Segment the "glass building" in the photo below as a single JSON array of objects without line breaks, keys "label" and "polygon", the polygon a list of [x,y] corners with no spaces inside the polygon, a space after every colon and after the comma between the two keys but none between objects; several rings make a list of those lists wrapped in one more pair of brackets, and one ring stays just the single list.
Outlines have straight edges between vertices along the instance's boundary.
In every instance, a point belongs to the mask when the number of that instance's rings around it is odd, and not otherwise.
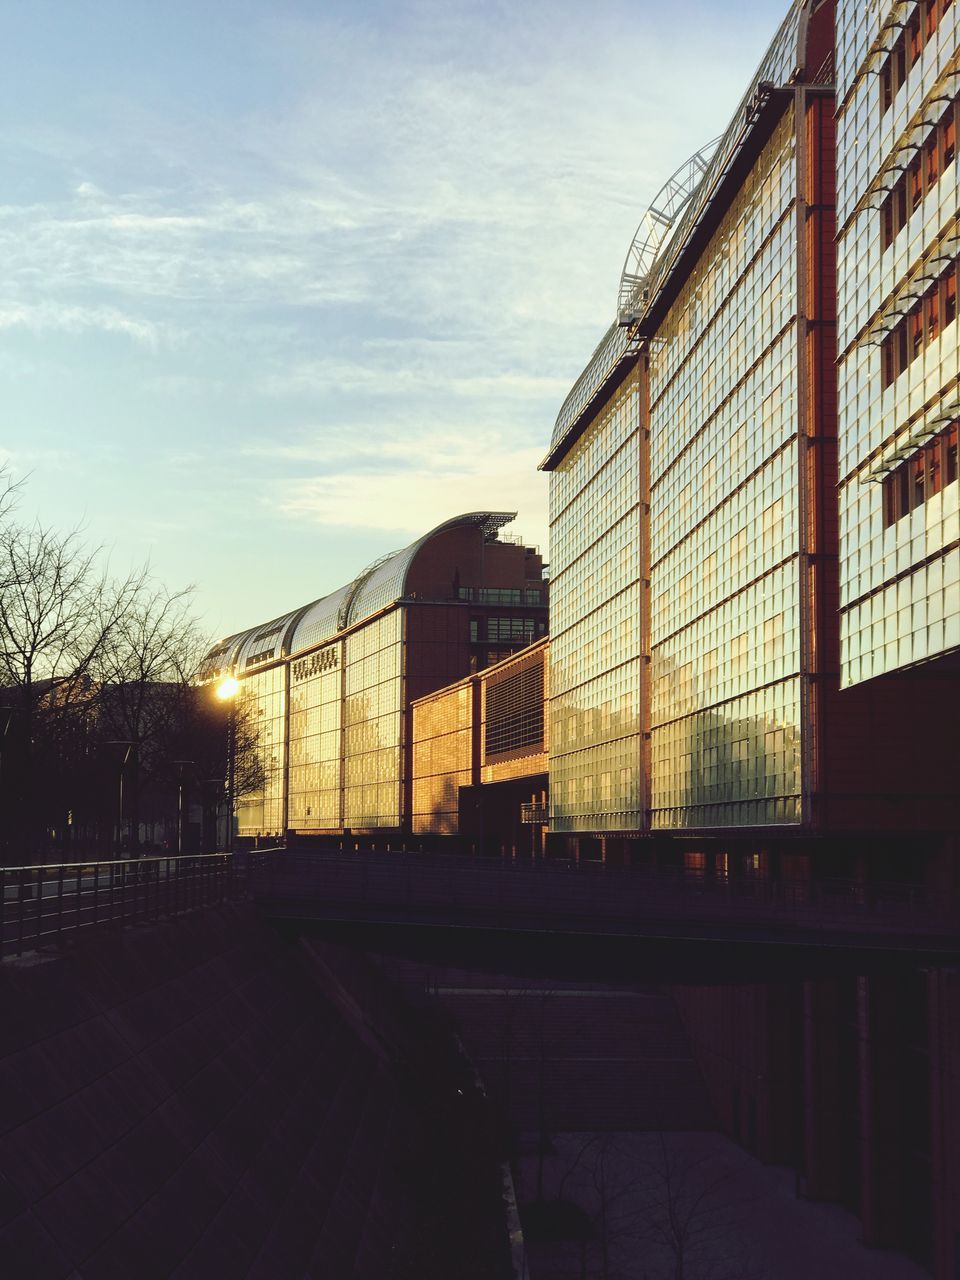
[{"label": "glass building", "polygon": [[547,590],[541,557],[535,549],[498,536],[515,513],[469,513],[445,522],[406,548],[377,560],[341,589],[270,622],[225,639],[206,656],[202,677],[210,682],[232,674],[241,684],[236,705],[236,827],[240,837],[319,833],[401,831],[409,828],[412,780],[409,759],[411,701],[504,658],[547,632]]},{"label": "glass building", "polygon": [[954,0],[794,0],[726,130],[671,174],[641,222],[622,271],[616,317],[562,406],[543,468],[551,472],[551,831],[556,837],[650,835],[772,837],[913,830],[956,832],[960,669],[960,380],[957,305],[960,199],[956,147],[960,116],[960,37]]},{"label": "glass building", "polygon": [[544,466],[551,471],[551,830],[555,832],[686,831],[797,825],[812,816],[817,786],[817,681],[826,646],[815,642],[826,624],[818,583],[825,548],[818,518],[825,488],[825,405],[832,400],[833,292],[820,286],[832,263],[833,76],[831,5],[794,3],[726,132],[678,170],[655,199],[630,249],[621,282],[619,314],[562,408]]}]

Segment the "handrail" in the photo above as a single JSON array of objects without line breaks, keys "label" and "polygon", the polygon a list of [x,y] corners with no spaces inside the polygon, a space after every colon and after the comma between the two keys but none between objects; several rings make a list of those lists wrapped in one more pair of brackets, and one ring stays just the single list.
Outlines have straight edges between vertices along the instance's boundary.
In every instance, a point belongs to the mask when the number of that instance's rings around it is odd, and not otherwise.
[{"label": "handrail", "polygon": [[[92,928],[121,927],[133,923],[150,922],[188,911],[246,897],[249,853],[219,852],[206,854],[148,855],[135,858],[111,858],[59,863],[0,867],[0,956],[23,953],[53,943],[60,944],[65,937]],[[277,853],[273,848],[250,852]]]},{"label": "handrail", "polygon": [[0,874],[29,871],[50,872],[56,873],[59,869],[85,868],[93,866],[120,866],[126,864],[139,866],[146,862],[154,861],[174,862],[179,860],[214,857],[224,858],[234,856],[224,850],[215,853],[167,855],[163,854],[151,854],[125,858],[103,857],[71,862],[24,864],[0,867]]},{"label": "handrail", "polygon": [[212,852],[188,854],[145,854],[134,857],[116,858],[111,855],[98,858],[89,858],[75,862],[67,862],[32,864],[20,864],[9,866],[0,866],[0,875],[17,872],[29,871],[56,872],[60,869],[117,866],[125,865],[140,866],[148,862],[175,862],[183,860],[195,860],[199,858],[230,858],[241,855],[282,852],[287,846],[278,845],[268,847],[244,849],[233,851],[220,850]]}]

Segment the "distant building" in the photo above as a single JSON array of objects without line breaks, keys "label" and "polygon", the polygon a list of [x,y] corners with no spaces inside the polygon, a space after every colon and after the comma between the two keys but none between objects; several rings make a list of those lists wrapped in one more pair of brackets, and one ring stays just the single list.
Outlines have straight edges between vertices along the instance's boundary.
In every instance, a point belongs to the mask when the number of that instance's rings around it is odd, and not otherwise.
[{"label": "distant building", "polygon": [[237,714],[251,733],[259,766],[258,789],[237,796],[236,819],[239,837],[409,831],[411,814],[410,709],[414,700],[530,644],[547,632],[547,589],[541,556],[534,548],[500,538],[499,531],[515,513],[471,513],[448,520],[407,547],[375,562],[337,592],[222,641],[206,658],[203,675],[209,681],[233,674],[241,683]]}]

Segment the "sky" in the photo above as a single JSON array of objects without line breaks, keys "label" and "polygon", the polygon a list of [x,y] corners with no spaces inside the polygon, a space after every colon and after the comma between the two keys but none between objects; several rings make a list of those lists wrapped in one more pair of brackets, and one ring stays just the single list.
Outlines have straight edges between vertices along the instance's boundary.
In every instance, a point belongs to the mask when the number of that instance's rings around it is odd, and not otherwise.
[{"label": "sky", "polygon": [[518,510],[512,531],[547,551],[547,477],[538,471],[559,407],[614,314],[621,266],[646,205],[681,161],[724,128],[787,7],[786,0],[685,0],[669,7],[649,0],[297,3],[292,0],[0,2],[4,34],[0,66],[0,459],[25,482],[19,513],[62,529],[82,526],[87,542],[104,547],[118,573],[145,561],[171,589],[194,583],[196,609],[213,637],[256,624],[340,586],[369,562],[462,510]]}]

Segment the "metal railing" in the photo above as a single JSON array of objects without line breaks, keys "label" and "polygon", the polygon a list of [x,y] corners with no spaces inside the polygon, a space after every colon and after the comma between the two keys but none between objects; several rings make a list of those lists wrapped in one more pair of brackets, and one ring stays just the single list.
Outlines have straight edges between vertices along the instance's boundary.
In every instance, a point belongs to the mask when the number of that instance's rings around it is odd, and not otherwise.
[{"label": "metal railing", "polygon": [[836,879],[786,880],[754,875],[726,878],[689,868],[625,868],[589,862],[398,852],[299,851],[278,847],[227,853],[0,868],[0,956],[19,955],[89,928],[114,928],[163,918],[249,896],[282,915],[335,916],[358,905],[410,920],[428,916],[449,924],[495,920],[506,926],[627,928],[669,922],[674,926],[718,923],[922,937],[954,933],[957,923],[955,909],[920,886],[903,883]]},{"label": "metal railing", "polygon": [[246,891],[246,856],[221,853],[1,868],[2,901],[0,905],[0,955],[21,955],[26,951],[61,941],[64,935],[92,928],[116,927],[145,922],[242,897]]}]

